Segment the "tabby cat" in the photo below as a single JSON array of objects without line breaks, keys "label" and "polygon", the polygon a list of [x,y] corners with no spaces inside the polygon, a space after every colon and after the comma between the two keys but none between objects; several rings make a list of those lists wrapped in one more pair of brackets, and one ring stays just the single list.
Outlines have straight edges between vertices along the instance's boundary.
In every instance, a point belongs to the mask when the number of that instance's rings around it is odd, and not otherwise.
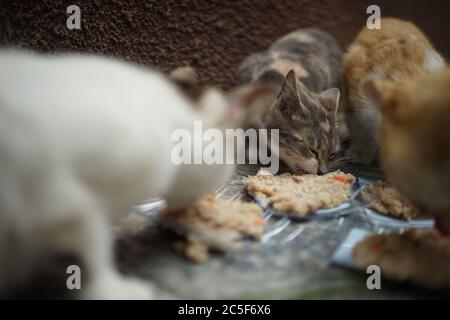
[{"label": "tabby cat", "polygon": [[336,123],[339,95],[338,85],[341,59],[342,53],[334,39],[326,33],[313,29],[299,29],[288,34],[275,42],[267,51],[251,55],[244,60],[239,69],[239,76],[241,84],[263,84],[272,86],[274,90],[271,98],[249,111],[246,127],[279,129],[279,158],[287,164],[291,171],[298,174],[307,173],[322,174],[327,172],[338,148],[338,139],[336,129]]}]

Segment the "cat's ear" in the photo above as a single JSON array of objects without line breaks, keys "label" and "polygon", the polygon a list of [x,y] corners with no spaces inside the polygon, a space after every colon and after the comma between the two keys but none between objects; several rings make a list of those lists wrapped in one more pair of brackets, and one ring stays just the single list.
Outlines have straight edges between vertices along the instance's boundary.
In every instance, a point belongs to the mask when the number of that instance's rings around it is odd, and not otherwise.
[{"label": "cat's ear", "polygon": [[277,99],[273,107],[277,109],[284,117],[289,119],[294,115],[301,115],[302,107],[299,92],[298,90],[299,84],[294,70],[290,70],[287,75],[284,81]]},{"label": "cat's ear", "polygon": [[226,94],[219,89],[210,87],[204,91],[199,99],[199,108],[202,113],[204,118],[210,127],[220,127],[233,128],[240,127],[244,122],[246,118],[248,110],[252,108],[258,108],[259,105],[265,105],[271,101],[276,94],[275,87],[264,85],[248,85],[246,86],[241,86],[233,90],[230,94]]},{"label": "cat's ear", "polygon": [[234,119],[239,120],[239,115],[245,115],[251,110],[260,109],[260,107],[268,104],[272,102],[277,93],[275,86],[265,85],[244,85],[246,86],[241,86],[233,90],[230,95],[230,100],[229,107],[231,114],[230,114]]},{"label": "cat's ear", "polygon": [[244,85],[246,86],[241,86],[237,88],[232,91],[231,95],[234,99],[235,103],[236,103],[241,107],[245,109],[252,108],[256,104],[257,104],[262,100],[268,98],[272,98],[276,94],[274,86],[264,85]]},{"label": "cat's ear", "polygon": [[173,70],[169,76],[169,78],[181,91],[185,95],[192,100],[197,101],[203,93],[204,88],[201,87],[199,83],[199,79],[195,69],[189,66],[184,67],[180,67]]},{"label": "cat's ear", "polygon": [[321,97],[324,103],[323,103],[328,113],[331,117],[335,118],[337,117],[339,102],[340,96],[340,92],[338,88],[330,88],[320,93],[320,97]]},{"label": "cat's ear", "polygon": [[193,68],[189,66],[184,66],[186,67],[179,67],[175,69],[170,73],[169,78],[173,81],[179,83],[184,83],[192,85],[197,85],[199,81],[198,76],[194,68]]}]

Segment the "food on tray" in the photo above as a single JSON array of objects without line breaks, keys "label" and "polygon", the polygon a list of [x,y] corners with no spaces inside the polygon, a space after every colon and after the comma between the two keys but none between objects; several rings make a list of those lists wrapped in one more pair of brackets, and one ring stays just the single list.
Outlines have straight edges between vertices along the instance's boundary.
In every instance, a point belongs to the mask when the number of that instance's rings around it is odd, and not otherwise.
[{"label": "food on tray", "polygon": [[381,214],[386,215],[405,220],[409,220],[422,217],[422,218],[426,217],[426,214],[421,212],[395,188],[382,181],[376,181],[376,182],[364,189],[361,193],[361,198],[366,205],[370,208]]},{"label": "food on tray", "polygon": [[370,265],[379,265],[382,275],[396,280],[405,281],[411,281],[421,286],[431,289],[450,289],[450,239],[439,235],[435,230],[429,231],[409,230],[403,234],[392,234],[372,235],[367,237],[355,246],[352,253],[355,262],[359,267],[366,268]]},{"label": "food on tray", "polygon": [[171,212],[168,209],[161,213],[161,219],[166,225],[176,229],[185,230],[187,234],[187,240],[182,244],[178,244],[177,248],[183,252],[189,259],[195,262],[201,262],[207,260],[209,249],[221,251],[224,248],[237,249],[241,246],[243,237],[247,237],[255,239],[259,239],[265,230],[266,222],[262,216],[262,210],[258,205],[239,201],[229,201],[222,199],[216,198],[212,193],[199,200],[186,210]]},{"label": "food on tray", "polygon": [[274,209],[280,212],[287,212],[302,217],[307,215],[319,209],[337,207],[348,199],[351,193],[352,186],[355,181],[355,177],[350,174],[346,174],[340,171],[331,172],[322,176],[311,174],[301,175],[303,176],[292,175],[288,173],[276,176],[264,171],[259,171],[256,176],[250,176],[245,179],[245,183],[248,191],[251,195],[264,199],[271,203]]},{"label": "food on tray", "polygon": [[194,238],[186,238],[186,239],[178,241],[174,243],[174,247],[175,251],[179,252],[192,262],[197,263],[202,263],[209,259],[209,252],[211,248],[206,244],[199,241]]}]

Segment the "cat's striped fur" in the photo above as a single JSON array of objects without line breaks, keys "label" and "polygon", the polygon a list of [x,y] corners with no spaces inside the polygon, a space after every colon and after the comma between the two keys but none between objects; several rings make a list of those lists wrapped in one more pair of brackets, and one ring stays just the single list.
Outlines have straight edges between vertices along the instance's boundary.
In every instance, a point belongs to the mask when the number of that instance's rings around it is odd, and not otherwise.
[{"label": "cat's striped fur", "polygon": [[336,122],[339,94],[338,85],[342,53],[334,39],[326,33],[313,29],[299,29],[288,34],[276,41],[267,51],[251,55],[244,60],[239,69],[240,84],[264,84],[275,87],[273,99],[260,106],[255,110],[250,110],[247,127],[256,127],[281,130],[279,139],[280,145],[279,156],[295,173],[324,173],[328,171],[330,162],[333,158],[338,147],[338,141],[336,129]]}]

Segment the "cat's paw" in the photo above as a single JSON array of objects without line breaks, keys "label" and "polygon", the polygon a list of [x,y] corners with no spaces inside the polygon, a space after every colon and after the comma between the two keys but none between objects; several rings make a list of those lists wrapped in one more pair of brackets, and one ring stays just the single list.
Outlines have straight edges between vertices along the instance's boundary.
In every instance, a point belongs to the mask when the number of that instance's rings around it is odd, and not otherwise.
[{"label": "cat's paw", "polygon": [[348,149],[346,153],[346,157],[348,158],[351,163],[366,165],[370,165],[375,159],[376,155],[376,151],[374,150],[370,150],[362,148],[350,147],[350,149]]},{"label": "cat's paw", "polygon": [[153,289],[151,285],[145,281],[129,277],[113,276],[115,277],[106,277],[91,284],[83,294],[82,299],[106,300],[149,300],[154,299]]}]

